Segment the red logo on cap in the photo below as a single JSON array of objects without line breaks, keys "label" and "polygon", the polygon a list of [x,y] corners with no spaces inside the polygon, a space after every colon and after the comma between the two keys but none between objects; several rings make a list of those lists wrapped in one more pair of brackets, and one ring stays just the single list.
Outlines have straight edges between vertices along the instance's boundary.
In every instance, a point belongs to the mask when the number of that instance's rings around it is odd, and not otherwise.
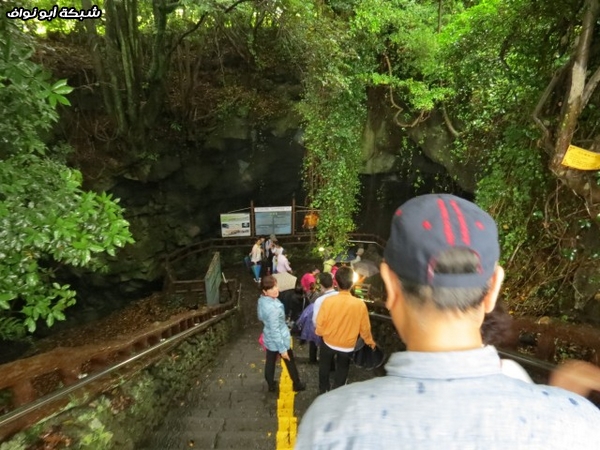
[{"label": "red logo on cap", "polygon": [[447,242],[450,246],[454,246],[455,242],[455,238],[452,229],[447,208],[442,199],[440,198],[438,201],[438,206],[440,210],[441,217],[443,225],[444,232]]},{"label": "red logo on cap", "polygon": [[463,241],[467,246],[470,245],[470,240],[469,231],[464,218],[462,211],[458,205],[455,201],[451,201],[450,203],[456,214],[458,219],[461,236]]},{"label": "red logo on cap", "polygon": [[[450,216],[450,212],[447,208],[444,200],[438,198],[438,205],[443,225],[444,232],[447,242],[450,246],[454,246],[456,237],[453,230]],[[470,245],[470,239],[469,230],[462,211],[456,201],[452,200],[449,203],[456,216],[456,219],[460,233],[461,240],[466,246]]]}]

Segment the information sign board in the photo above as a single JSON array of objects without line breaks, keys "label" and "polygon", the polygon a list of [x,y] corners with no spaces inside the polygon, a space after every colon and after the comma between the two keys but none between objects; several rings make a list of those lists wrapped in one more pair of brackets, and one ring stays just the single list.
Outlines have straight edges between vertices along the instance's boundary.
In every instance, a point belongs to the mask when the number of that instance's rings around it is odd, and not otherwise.
[{"label": "information sign board", "polygon": [[221,229],[222,237],[251,236],[250,217],[250,213],[228,213],[220,215],[221,223]]},{"label": "information sign board", "polygon": [[595,171],[600,170],[600,153],[598,153],[572,145],[569,146],[562,162],[562,165],[581,170],[593,170]]},{"label": "information sign board", "polygon": [[271,234],[282,235],[292,234],[292,206],[282,206],[280,207],[258,207],[254,208],[255,226],[255,234],[259,236],[266,236]]}]

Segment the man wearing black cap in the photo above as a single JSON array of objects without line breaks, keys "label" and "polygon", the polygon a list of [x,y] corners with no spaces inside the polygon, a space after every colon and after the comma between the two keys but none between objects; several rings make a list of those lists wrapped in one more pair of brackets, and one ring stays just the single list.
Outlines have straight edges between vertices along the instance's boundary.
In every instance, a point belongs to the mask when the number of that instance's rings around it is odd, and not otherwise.
[{"label": "man wearing black cap", "polygon": [[387,376],[346,386],[319,397],[302,418],[296,445],[297,449],[353,448],[436,449],[600,449],[600,411],[585,398],[558,388],[532,384],[502,374],[500,358],[494,347],[483,345],[480,329],[485,314],[494,308],[504,276],[503,269],[498,265],[499,251],[497,228],[492,218],[473,203],[448,194],[419,196],[403,204],[394,215],[381,269],[387,292],[387,305],[395,327],[407,347],[407,351],[393,354],[386,366]]}]

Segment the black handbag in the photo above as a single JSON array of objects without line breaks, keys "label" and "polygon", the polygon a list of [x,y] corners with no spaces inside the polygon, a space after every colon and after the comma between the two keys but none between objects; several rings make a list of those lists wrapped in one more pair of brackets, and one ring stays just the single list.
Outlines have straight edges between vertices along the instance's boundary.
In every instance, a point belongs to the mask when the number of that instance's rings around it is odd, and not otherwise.
[{"label": "black handbag", "polygon": [[372,370],[381,366],[384,361],[384,353],[377,345],[374,350],[370,346],[366,345],[363,339],[359,336],[352,357],[354,364],[358,367],[368,370]]}]

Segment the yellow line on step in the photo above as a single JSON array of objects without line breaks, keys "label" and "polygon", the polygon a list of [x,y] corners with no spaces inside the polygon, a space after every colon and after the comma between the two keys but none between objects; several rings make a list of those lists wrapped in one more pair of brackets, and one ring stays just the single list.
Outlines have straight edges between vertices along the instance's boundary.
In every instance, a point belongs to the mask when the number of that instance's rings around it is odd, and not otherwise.
[{"label": "yellow line on step", "polygon": [[293,449],[295,444],[297,431],[297,419],[294,415],[294,403],[295,393],[293,389],[293,384],[282,358],[281,362],[282,370],[280,378],[279,391],[277,402],[277,407],[278,429],[276,437],[276,450],[284,450]]}]

